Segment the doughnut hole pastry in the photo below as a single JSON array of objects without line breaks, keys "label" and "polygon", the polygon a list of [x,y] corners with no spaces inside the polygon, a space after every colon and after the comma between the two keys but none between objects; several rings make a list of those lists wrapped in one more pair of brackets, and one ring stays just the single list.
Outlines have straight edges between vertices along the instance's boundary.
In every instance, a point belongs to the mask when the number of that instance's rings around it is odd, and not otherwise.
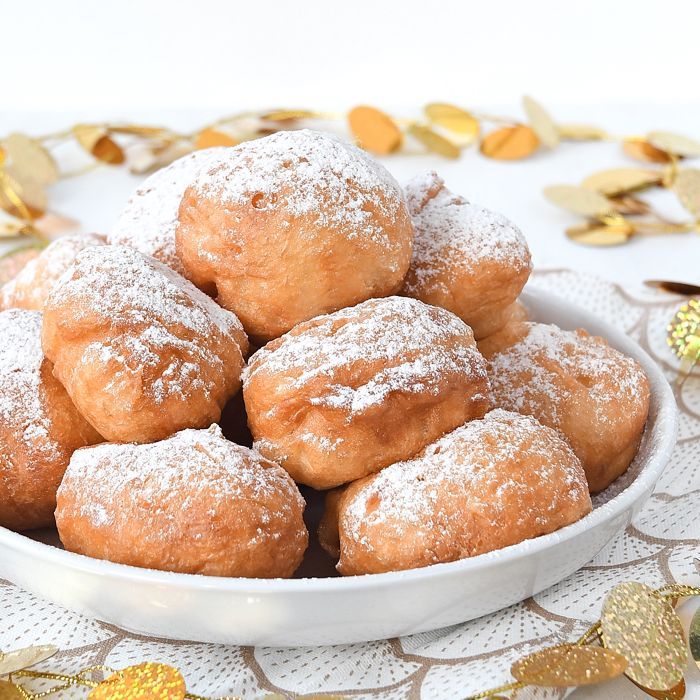
[{"label": "doughnut hole pastry", "polygon": [[309,537],[303,521],[304,501],[287,472],[254,451],[225,440],[217,425],[205,430],[184,430],[165,440],[147,445],[127,444],[106,444],[75,452],[58,492],[56,519],[59,535],[66,549],[92,557],[145,568],[204,575],[267,578],[291,576],[300,563]]},{"label": "doughnut hole pastry", "polygon": [[515,302],[531,273],[531,259],[527,244],[520,230],[505,217],[473,204],[449,191],[435,171],[412,180],[404,187],[415,231],[413,254],[410,268],[404,282],[402,294],[451,310],[471,326],[477,340],[493,333],[509,321],[508,308]]},{"label": "doughnut hole pastry", "polygon": [[41,348],[41,312],[13,309],[0,313],[0,455],[0,526],[16,530],[52,526],[58,486],[74,450],[101,441],[101,437],[79,414],[65,390],[53,375],[50,363],[44,358]]},{"label": "doughnut hole pastry", "polygon": [[131,246],[143,254],[154,258],[179,273],[184,275],[184,269],[176,253],[175,232],[178,221],[178,211],[184,193],[201,169],[213,163],[229,150],[225,148],[212,148],[195,151],[182,157],[148,177],[132,194],[108,238],[110,244]]},{"label": "doughnut hole pastry", "polygon": [[215,293],[220,304],[236,313],[253,339],[259,343],[278,337],[301,321],[373,298],[398,292],[411,260],[413,229],[401,189],[386,169],[365,153],[331,135],[305,130],[280,132],[227,150],[228,157],[201,171],[188,188],[181,203],[176,233],[177,251],[189,279],[208,293]]},{"label": "doughnut hole pastry", "polygon": [[207,426],[217,421],[226,402],[239,388],[247,341],[241,325],[235,315],[221,308],[186,280],[165,266],[128,247],[104,245],[85,249],[79,253],[72,267],[50,293],[45,306],[42,338],[45,355],[54,363],[54,374],[65,387],[80,412],[110,442],[149,442],[165,438],[184,428]]},{"label": "doughnut hole pastry", "polygon": [[323,490],[366,476],[396,461],[406,459],[443,434],[470,419],[481,417],[490,408],[489,389],[484,360],[476,348],[471,329],[452,313],[403,296],[372,300],[303,323],[253,354],[244,373],[244,398],[255,446],[267,457],[281,464],[296,481]]},{"label": "doughnut hole pastry", "polygon": [[85,248],[105,244],[104,236],[93,233],[84,235],[66,236],[58,239],[45,248],[37,257],[27,263],[15,277],[0,288],[0,309],[19,308],[30,310],[42,310],[46,299],[52,287],[70,266],[78,253]]},{"label": "doughnut hole pastry", "polygon": [[641,366],[634,360],[613,349],[602,338],[591,336],[582,330],[564,331],[556,326],[537,323],[514,323],[480,343],[480,348],[488,362],[495,406],[534,416],[542,423],[562,431],[581,461],[592,493],[600,492],[626,471],[636,454],[648,415],[650,397],[648,381]]},{"label": "doughnut hole pastry", "polygon": [[343,492],[337,504],[340,558],[337,568],[344,575],[376,573],[414,568],[471,557],[552,532],[578,520],[592,510],[584,472],[579,460],[561,436],[532,418],[496,409],[483,419],[469,422],[430,445],[416,458],[391,465],[379,473],[352,484]]}]

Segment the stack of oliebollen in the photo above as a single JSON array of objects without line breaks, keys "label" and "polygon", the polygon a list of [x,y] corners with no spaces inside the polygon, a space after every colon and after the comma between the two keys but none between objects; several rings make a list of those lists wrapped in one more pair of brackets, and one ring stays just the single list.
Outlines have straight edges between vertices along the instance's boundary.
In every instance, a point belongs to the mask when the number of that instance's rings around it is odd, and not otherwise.
[{"label": "stack of oliebollen", "polygon": [[362,151],[331,135],[300,129],[233,146],[194,152],[153,175],[132,195],[111,234],[64,237],[48,247],[0,291],[0,525],[17,530],[56,526],[66,550],[140,567],[217,576],[288,577],[298,569],[309,541],[299,484],[328,493],[318,536],[342,575],[353,575],[413,568],[469,557],[551,532],[580,519],[591,510],[590,493],[602,491],[628,468],[639,446],[649,406],[648,382],[640,366],[596,337],[530,321],[518,297],[531,271],[530,253],[521,232],[510,221],[449,191],[440,177],[430,172],[400,187],[385,168]]}]

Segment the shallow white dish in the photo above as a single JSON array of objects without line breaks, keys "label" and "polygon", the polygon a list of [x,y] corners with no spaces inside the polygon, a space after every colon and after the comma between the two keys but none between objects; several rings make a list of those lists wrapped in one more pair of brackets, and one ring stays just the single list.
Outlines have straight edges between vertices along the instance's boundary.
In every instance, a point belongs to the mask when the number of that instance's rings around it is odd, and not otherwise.
[{"label": "shallow white dish", "polygon": [[[586,564],[629,523],[651,493],[674,447],[676,432],[676,406],[670,387],[657,365],[639,346],[613,327],[547,293],[530,288],[522,296],[534,320],[556,323],[566,329],[581,327],[607,338],[612,345],[642,363],[651,383],[651,410],[640,452],[629,472],[594,501],[597,506],[585,519],[551,534],[469,559],[410,571],[346,578],[304,578],[288,580],[259,580],[203,577],[134,568],[73,554],[45,542],[56,541],[52,533],[30,533],[29,537],[0,528],[0,576],[74,611],[144,634],[197,641],[268,646],[326,645],[372,640],[420,632],[469,620],[518,602],[553,585]],[[302,574],[326,574],[329,564],[313,549],[302,567]]]}]

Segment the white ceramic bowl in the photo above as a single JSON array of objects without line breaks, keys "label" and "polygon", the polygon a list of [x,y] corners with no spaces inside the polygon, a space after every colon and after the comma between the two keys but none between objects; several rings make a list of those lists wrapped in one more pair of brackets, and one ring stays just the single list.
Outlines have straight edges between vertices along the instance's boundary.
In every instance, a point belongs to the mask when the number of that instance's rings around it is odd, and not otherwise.
[{"label": "white ceramic bowl", "polygon": [[[178,639],[249,645],[285,646],[351,643],[421,632],[469,620],[516,603],[560,581],[591,560],[612,538],[621,533],[649,496],[674,447],[676,431],[676,406],[670,387],[654,361],[624,334],[588,313],[535,289],[526,291],[523,298],[534,320],[556,323],[566,329],[581,327],[607,338],[612,345],[642,363],[651,382],[651,410],[639,455],[626,475],[595,501],[598,506],[585,518],[554,533],[469,559],[401,572],[342,578],[304,578],[288,580],[258,580],[208,577],[145,570],[73,554],[47,543],[52,535],[37,533],[25,536],[0,528],[0,576],[72,610],[140,633]],[[314,572],[320,558],[312,551],[301,572]]]}]

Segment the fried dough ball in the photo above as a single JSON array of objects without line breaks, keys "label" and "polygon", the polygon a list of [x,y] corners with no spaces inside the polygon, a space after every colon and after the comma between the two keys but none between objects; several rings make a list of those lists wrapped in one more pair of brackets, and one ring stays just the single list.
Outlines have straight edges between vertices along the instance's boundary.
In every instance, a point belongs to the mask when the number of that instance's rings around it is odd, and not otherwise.
[{"label": "fried dough ball", "polygon": [[218,420],[225,402],[239,389],[247,342],[242,326],[234,314],[223,309],[179,275],[160,263],[128,247],[106,245],[88,248],[79,253],[71,269],[51,291],[45,307],[42,341],[45,354],[54,364],[54,374],[64,386],[82,414],[107,440],[123,442],[150,442],[164,438],[183,428],[207,426]]},{"label": "fried dough ball", "polygon": [[537,323],[514,323],[479,344],[488,362],[495,406],[536,417],[540,422],[562,431],[581,461],[592,493],[600,492],[627,470],[637,452],[648,413],[650,396],[648,381],[641,366],[633,359],[610,347],[603,338],[591,336],[582,330],[564,331],[556,326]]},{"label": "fried dough ball", "polygon": [[322,490],[363,477],[399,460],[409,458],[439,436],[470,419],[481,417],[490,408],[489,389],[484,362],[475,345],[471,329],[452,313],[403,296],[372,300],[300,324],[287,334],[263,347],[251,357],[244,373],[244,398],[255,446],[267,457],[281,464],[296,481]]},{"label": "fried dough ball", "polygon": [[78,253],[87,247],[105,244],[105,238],[99,234],[93,233],[84,235],[66,236],[55,240],[35,258],[27,263],[15,277],[0,288],[0,309],[19,308],[30,310],[42,310],[46,299],[52,287],[70,266]]},{"label": "fried dough ball", "polygon": [[16,530],[52,526],[58,487],[73,450],[102,441],[101,437],[80,415],[62,386],[53,376],[50,362],[45,360],[41,348],[41,312],[13,309],[0,313],[0,454],[0,526]]},{"label": "fried dough ball", "polygon": [[281,132],[228,149],[228,158],[203,171],[193,181],[183,197],[176,234],[177,251],[189,279],[208,293],[216,293],[219,304],[237,313],[249,335],[258,343],[276,338],[300,322],[371,298],[391,295],[400,289],[411,259],[413,229],[402,190],[387,170],[364,152],[328,134],[306,130]]},{"label": "fried dough ball", "polygon": [[491,334],[507,323],[509,315],[506,311],[519,295],[531,272],[531,259],[527,244],[520,230],[505,217],[475,205],[449,191],[435,172],[430,172],[411,181],[404,187],[415,231],[413,258],[402,289],[403,294],[450,310],[471,326],[477,340]]},{"label": "fried dough ball", "polygon": [[151,175],[133,192],[108,238],[109,244],[129,246],[144,254],[154,258],[184,276],[184,269],[177,255],[175,240],[175,231],[178,221],[178,213],[183,194],[200,171],[214,162],[229,150],[225,148],[211,148],[195,151],[182,157]]},{"label": "fried dough ball", "polygon": [[584,517],[592,508],[584,473],[579,460],[559,433],[540,424],[533,418],[495,409],[483,419],[469,422],[430,445],[417,458],[391,465],[377,474],[349,485],[334,506],[338,513],[340,559],[337,568],[344,575],[376,573],[414,568],[471,557],[555,531]]},{"label": "fried dough ball", "polygon": [[304,500],[287,472],[254,451],[225,440],[217,425],[205,430],[184,430],[165,440],[147,445],[127,444],[106,444],[75,452],[58,492],[56,519],[60,537],[66,549],[100,559],[146,568],[203,575],[267,578],[291,576],[301,562],[309,537],[303,521]]}]

